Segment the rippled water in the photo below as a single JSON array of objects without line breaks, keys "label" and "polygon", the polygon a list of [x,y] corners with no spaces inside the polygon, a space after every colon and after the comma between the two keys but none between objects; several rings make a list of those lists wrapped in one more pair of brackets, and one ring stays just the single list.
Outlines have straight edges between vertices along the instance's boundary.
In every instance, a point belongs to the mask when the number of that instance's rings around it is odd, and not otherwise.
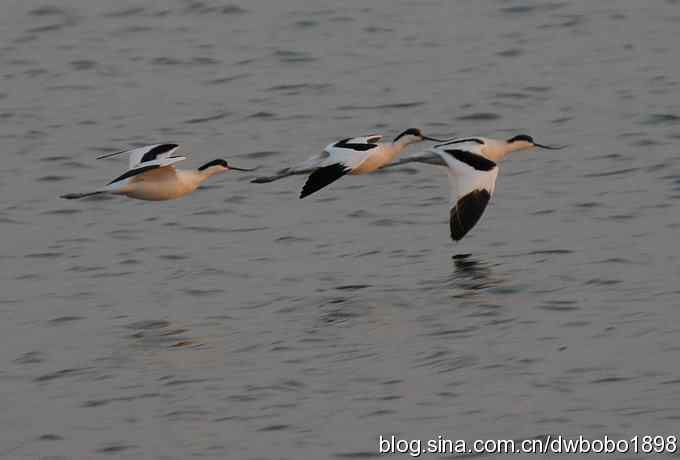
[{"label": "rippled water", "polygon": [[[0,330],[0,458],[217,458],[272,459],[371,458],[377,455],[377,435],[395,433],[407,438],[520,438],[547,433],[624,436],[677,431],[680,410],[678,245],[680,190],[680,76],[680,4],[676,1],[397,1],[349,2],[172,0],[167,2],[29,1],[5,4],[0,20],[1,251]],[[517,153],[503,164],[495,198],[480,226],[458,245],[448,239],[447,183],[443,172],[426,166],[344,179],[305,201],[297,200],[302,177],[260,186],[248,183],[252,175],[232,173],[212,179],[200,192],[175,202],[149,203],[117,198],[68,202],[57,198],[61,193],[88,190],[121,173],[125,160],[94,161],[97,155],[141,143],[169,141],[185,144],[192,167],[218,156],[268,172],[302,159],[340,137],[379,131],[391,136],[413,125],[429,133],[501,136],[528,132],[541,142],[571,145],[566,151]]]}]

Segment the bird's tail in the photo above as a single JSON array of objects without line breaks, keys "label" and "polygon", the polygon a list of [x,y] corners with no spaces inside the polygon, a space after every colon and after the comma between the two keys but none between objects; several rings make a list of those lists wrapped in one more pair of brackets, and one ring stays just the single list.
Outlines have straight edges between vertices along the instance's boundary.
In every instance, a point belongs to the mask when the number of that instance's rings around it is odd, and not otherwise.
[{"label": "bird's tail", "polygon": [[72,200],[73,199],[80,199],[85,197],[97,195],[106,193],[109,191],[102,190],[98,191],[97,191],[85,193],[72,193],[61,195],[60,198]]}]

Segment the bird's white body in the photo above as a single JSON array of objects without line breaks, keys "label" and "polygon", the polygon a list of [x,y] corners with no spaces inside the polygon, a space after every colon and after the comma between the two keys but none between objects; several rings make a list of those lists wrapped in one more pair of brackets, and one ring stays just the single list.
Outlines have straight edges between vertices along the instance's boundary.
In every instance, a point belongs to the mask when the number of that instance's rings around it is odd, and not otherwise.
[{"label": "bird's white body", "polygon": [[389,165],[394,166],[412,162],[418,162],[446,166],[449,179],[450,199],[450,227],[452,240],[458,241],[470,231],[480,219],[495,190],[495,185],[499,171],[498,163],[510,153],[517,150],[532,148],[536,146],[551,149],[557,148],[534,143],[532,137],[521,135],[506,141],[479,137],[454,139],[438,145],[417,154],[404,158]]},{"label": "bird's white body", "polygon": [[141,200],[160,201],[175,199],[188,195],[197,189],[199,185],[213,175],[222,171],[214,171],[178,170],[172,165],[153,169],[117,183],[109,185],[105,190],[112,194],[123,195]]},{"label": "bird's white body", "polygon": [[109,194],[122,195],[132,198],[151,201],[162,201],[175,199],[188,195],[197,189],[199,185],[212,176],[230,169],[243,170],[239,168],[229,167],[226,161],[220,159],[214,160],[202,166],[197,170],[178,170],[174,165],[178,162],[185,160],[185,156],[171,156],[180,147],[175,144],[156,144],[125,151],[117,152],[99,157],[104,158],[120,154],[129,154],[129,169],[106,186],[93,192],[62,195],[62,198],[75,199],[98,194]]},{"label": "bird's white body", "polygon": [[313,156],[295,166],[283,169],[273,176],[257,178],[252,182],[259,183],[270,182],[293,175],[311,173],[307,182],[303,188],[301,198],[313,193],[345,175],[359,175],[371,173],[393,162],[401,152],[411,144],[425,140],[435,140],[422,135],[419,130],[412,128],[401,134],[392,142],[382,142],[383,136],[379,134],[375,134],[344,139],[326,146],[321,153]]},{"label": "bird's white body", "polygon": [[376,147],[365,151],[357,151],[350,148],[344,147],[339,143],[329,144],[324,150],[328,155],[327,163],[341,163],[345,165],[350,169],[349,174],[356,175],[366,174],[375,171],[385,165],[390,163],[406,148],[411,144],[420,141],[410,136],[404,137],[394,142],[378,142],[384,137],[380,134],[369,138],[358,138],[348,139],[347,145],[355,144],[362,145],[362,141],[370,145],[375,143]]}]

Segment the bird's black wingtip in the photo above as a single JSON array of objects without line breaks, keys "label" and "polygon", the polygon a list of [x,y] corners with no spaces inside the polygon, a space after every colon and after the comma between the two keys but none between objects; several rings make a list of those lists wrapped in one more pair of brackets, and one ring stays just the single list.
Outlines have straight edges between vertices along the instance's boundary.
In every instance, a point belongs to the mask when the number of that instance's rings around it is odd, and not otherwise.
[{"label": "bird's black wingtip", "polygon": [[308,178],[302,189],[300,196],[301,199],[329,185],[348,173],[350,169],[343,165],[338,163],[316,169]]},{"label": "bird's black wingtip", "polygon": [[451,239],[455,241],[460,241],[477,223],[481,217],[491,197],[490,191],[484,189],[476,189],[459,199],[456,205],[450,210],[450,229]]}]

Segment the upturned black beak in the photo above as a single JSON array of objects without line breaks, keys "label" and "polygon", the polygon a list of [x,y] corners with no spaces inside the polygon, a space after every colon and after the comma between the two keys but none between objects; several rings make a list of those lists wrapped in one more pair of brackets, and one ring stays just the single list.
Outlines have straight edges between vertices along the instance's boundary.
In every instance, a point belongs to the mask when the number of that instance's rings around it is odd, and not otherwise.
[{"label": "upturned black beak", "polygon": [[421,135],[421,138],[424,140],[432,141],[437,142],[444,142],[443,140],[427,136]]},{"label": "upturned black beak", "polygon": [[567,147],[566,145],[562,146],[550,146],[537,143],[534,142],[533,145],[540,148],[551,150],[559,150],[563,149]]},{"label": "upturned black beak", "polygon": [[245,168],[241,168],[235,167],[231,165],[228,165],[228,169],[232,170],[241,171],[247,172],[256,170],[258,168],[251,168],[249,169]]}]

